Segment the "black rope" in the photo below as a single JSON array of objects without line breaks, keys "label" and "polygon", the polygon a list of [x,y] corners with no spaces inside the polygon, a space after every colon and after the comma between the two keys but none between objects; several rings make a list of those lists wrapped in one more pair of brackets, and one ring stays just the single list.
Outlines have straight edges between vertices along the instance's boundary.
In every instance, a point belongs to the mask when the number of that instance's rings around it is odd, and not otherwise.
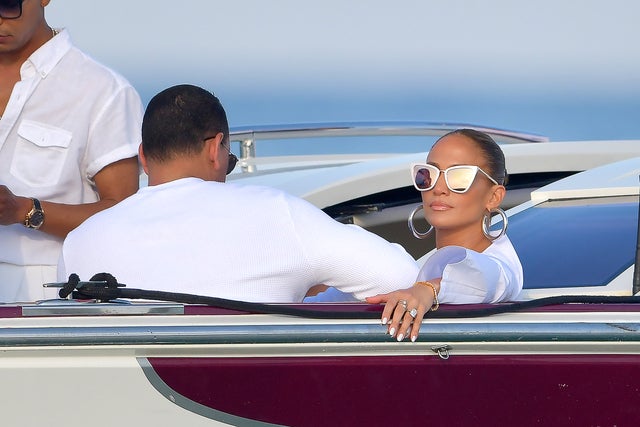
[{"label": "black rope", "polygon": [[102,281],[106,282],[106,284],[107,288],[112,289],[126,286],[123,284],[119,284],[116,279],[112,274],[102,272],[104,273],[98,273],[91,277],[90,281]]},{"label": "black rope", "polygon": [[[373,319],[381,317],[382,305],[370,305],[366,311],[353,311],[325,310],[232,300],[228,299],[182,293],[127,288],[122,284],[118,283],[115,277],[107,273],[101,273],[92,277],[91,281],[100,281],[79,286],[80,282],[76,274],[70,275],[69,280],[59,292],[60,298],[65,298],[73,292],[72,297],[76,299],[94,299],[102,301],[111,301],[119,298],[164,301],[185,304],[204,305],[231,310],[250,313],[287,315],[291,316],[321,319]],[[496,304],[479,308],[464,308],[460,309],[444,308],[435,312],[431,311],[425,314],[424,318],[467,318],[482,317],[505,313],[524,311],[553,305],[574,304],[640,304],[640,297],[632,296],[617,296],[576,295],[572,296],[555,296],[526,301]]]},{"label": "black rope", "polygon": [[[572,304],[640,304],[640,299],[640,297],[632,296],[610,296],[588,295],[571,295],[567,296],[555,296],[540,298],[533,300],[508,303],[496,304],[486,307],[474,309],[450,309],[440,312],[440,310],[427,313],[428,317],[439,318],[453,318],[480,317],[506,313],[524,311],[548,306]],[[640,311],[640,305],[637,307]]]},{"label": "black rope", "polygon": [[59,297],[63,299],[66,299],[77,287],[79,283],[79,276],[74,273],[69,276],[69,279],[67,283],[63,285],[59,292]]}]

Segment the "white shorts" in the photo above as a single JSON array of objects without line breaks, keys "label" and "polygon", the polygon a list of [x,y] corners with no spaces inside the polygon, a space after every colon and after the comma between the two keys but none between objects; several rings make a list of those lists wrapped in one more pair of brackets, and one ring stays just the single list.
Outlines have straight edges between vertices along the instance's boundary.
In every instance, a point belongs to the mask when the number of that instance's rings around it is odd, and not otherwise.
[{"label": "white shorts", "polygon": [[0,303],[17,302],[31,302],[46,299],[53,299],[58,298],[58,288],[45,288],[41,285],[45,283],[55,282],[57,274],[57,266],[48,265],[22,266],[4,263],[0,263]]}]

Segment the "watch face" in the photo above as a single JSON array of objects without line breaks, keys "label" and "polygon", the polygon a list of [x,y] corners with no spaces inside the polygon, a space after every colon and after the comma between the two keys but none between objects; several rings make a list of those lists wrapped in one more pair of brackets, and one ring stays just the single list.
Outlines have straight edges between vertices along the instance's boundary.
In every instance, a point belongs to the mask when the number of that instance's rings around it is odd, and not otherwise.
[{"label": "watch face", "polygon": [[43,212],[39,211],[35,211],[31,216],[29,220],[30,225],[35,228],[41,226],[44,220],[44,217]]}]

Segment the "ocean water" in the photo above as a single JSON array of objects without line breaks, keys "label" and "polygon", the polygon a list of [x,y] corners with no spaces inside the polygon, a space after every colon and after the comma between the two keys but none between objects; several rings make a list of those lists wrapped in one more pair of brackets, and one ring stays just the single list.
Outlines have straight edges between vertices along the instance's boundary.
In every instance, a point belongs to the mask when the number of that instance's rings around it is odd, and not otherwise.
[{"label": "ocean water", "polygon": [[368,94],[352,94],[348,96],[336,96],[307,95],[299,93],[263,97],[231,96],[225,102],[231,125],[270,123],[332,121],[419,120],[439,122],[466,123],[529,132],[547,136],[553,140],[596,139],[640,139],[640,99],[614,99],[603,97],[594,97],[573,100],[548,98],[544,99],[521,97],[492,97],[484,95],[462,98],[395,96],[372,97]]},{"label": "ocean water", "polygon": [[[195,82],[216,93],[225,107],[231,127],[237,126],[327,122],[422,121],[472,124],[544,135],[553,141],[582,140],[640,139],[640,90],[620,91],[568,91],[539,87],[534,91],[502,89],[490,91],[464,88],[457,90],[420,90],[367,87],[348,89],[318,90],[311,87],[288,87],[282,84],[243,87],[219,85],[209,81]],[[310,150],[316,152],[359,152],[362,147],[357,141],[343,140],[323,145],[298,145],[285,141],[260,147],[260,155],[303,154]],[[159,81],[155,84],[147,82],[143,84],[135,84],[146,104],[153,95],[164,88]],[[429,143],[425,141],[424,147],[415,140],[402,151],[425,151]],[[397,143],[386,141],[387,151],[396,151]],[[378,147],[385,151],[385,141]]]}]

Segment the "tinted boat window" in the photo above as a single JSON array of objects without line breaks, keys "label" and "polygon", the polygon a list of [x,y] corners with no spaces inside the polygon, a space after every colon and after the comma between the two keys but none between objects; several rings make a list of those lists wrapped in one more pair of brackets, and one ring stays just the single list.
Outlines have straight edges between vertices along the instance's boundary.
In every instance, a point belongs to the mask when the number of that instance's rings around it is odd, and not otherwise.
[{"label": "tinted boat window", "polygon": [[524,289],[589,286],[603,286],[633,264],[635,257],[638,217],[638,197],[607,197],[546,202],[510,217],[508,233],[521,260],[524,271]]}]

